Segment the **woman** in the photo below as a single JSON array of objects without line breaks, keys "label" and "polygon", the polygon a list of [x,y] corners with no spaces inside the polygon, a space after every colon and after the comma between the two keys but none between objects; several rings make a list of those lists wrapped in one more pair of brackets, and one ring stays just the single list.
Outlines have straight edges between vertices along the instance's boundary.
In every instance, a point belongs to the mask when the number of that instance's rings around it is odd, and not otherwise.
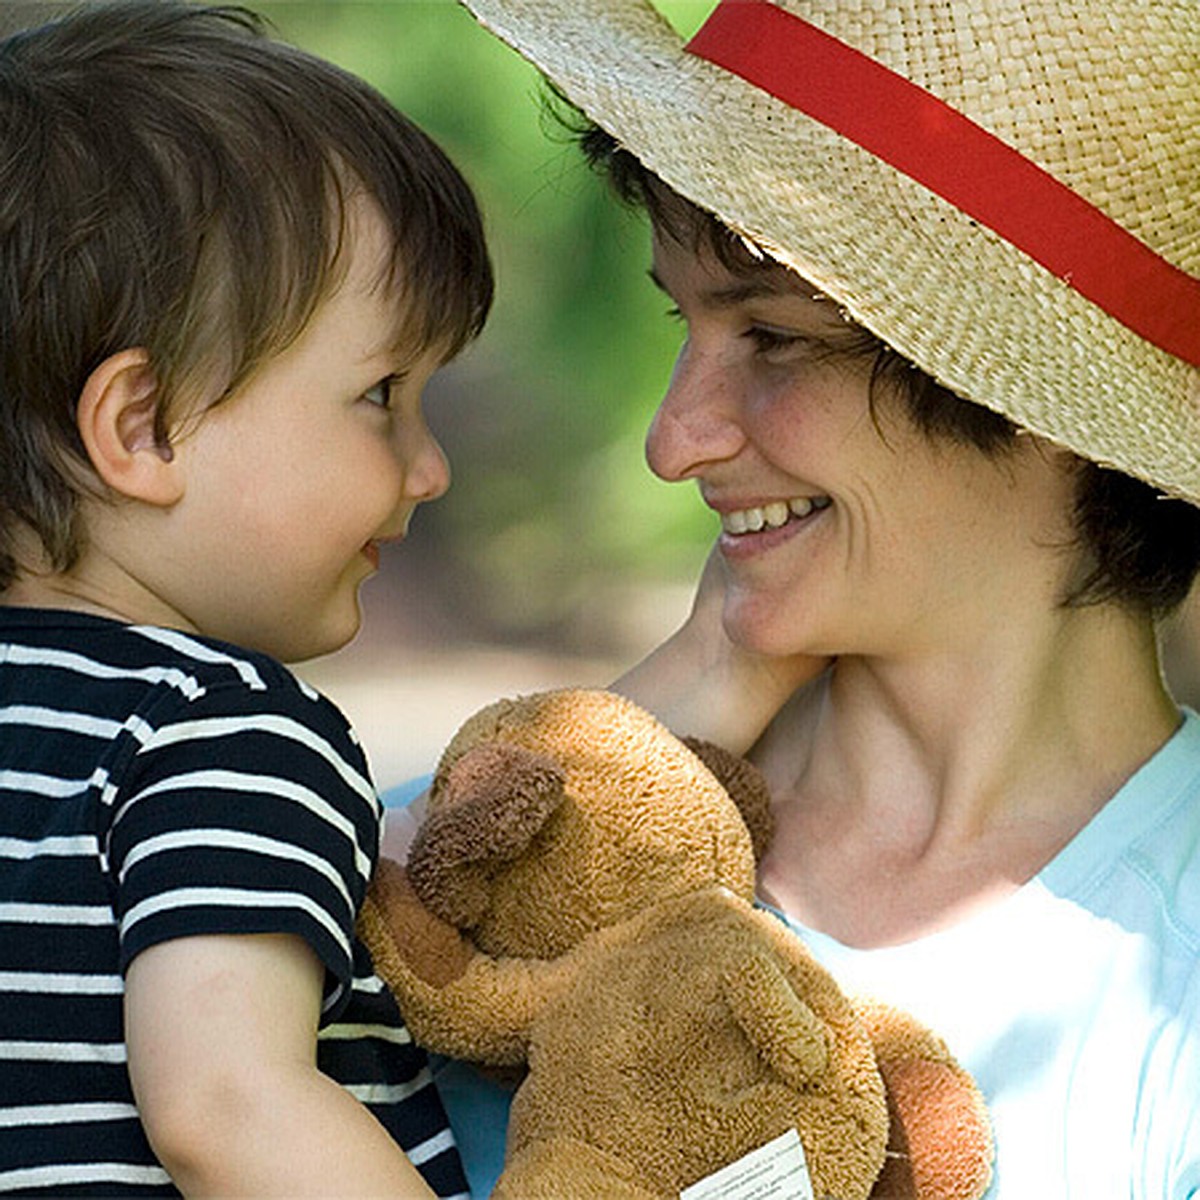
[{"label": "woman", "polygon": [[683,731],[695,729],[751,752],[773,786],[778,826],[759,889],[845,985],[907,1007],[943,1034],[983,1087],[995,1123],[997,1197],[1185,1197],[1200,1194],[1200,719],[1177,708],[1160,677],[1155,624],[1186,595],[1200,559],[1200,91],[1200,6],[1105,0],[914,0],[888,5],[826,0],[724,0],[687,47],[643,0],[468,0],[477,17],[534,62],[595,125],[583,146],[653,218],[653,275],[682,320],[687,338],[647,442],[650,466],[666,480],[695,480],[723,526],[694,620],[621,686]]}]

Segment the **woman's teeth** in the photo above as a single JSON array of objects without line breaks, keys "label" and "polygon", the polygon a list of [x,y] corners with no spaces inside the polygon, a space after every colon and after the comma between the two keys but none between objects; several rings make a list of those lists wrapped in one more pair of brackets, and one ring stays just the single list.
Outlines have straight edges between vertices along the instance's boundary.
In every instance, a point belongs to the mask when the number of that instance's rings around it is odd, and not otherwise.
[{"label": "woman's teeth", "polygon": [[831,502],[827,496],[793,498],[789,501],[773,501],[763,506],[731,511],[720,516],[723,532],[736,535],[781,527],[793,516],[803,518],[818,510],[828,507]]}]

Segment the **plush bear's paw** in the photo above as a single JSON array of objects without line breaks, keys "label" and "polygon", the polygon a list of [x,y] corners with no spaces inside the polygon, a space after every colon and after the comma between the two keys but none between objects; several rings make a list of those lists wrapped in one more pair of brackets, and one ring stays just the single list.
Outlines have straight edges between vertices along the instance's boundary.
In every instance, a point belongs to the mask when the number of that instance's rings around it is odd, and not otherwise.
[{"label": "plush bear's paw", "polygon": [[359,934],[371,953],[376,969],[383,977],[396,980],[410,973],[425,983],[440,988],[461,977],[475,954],[475,948],[457,929],[428,910],[415,893],[403,867],[389,859],[381,859],[359,919]]}]

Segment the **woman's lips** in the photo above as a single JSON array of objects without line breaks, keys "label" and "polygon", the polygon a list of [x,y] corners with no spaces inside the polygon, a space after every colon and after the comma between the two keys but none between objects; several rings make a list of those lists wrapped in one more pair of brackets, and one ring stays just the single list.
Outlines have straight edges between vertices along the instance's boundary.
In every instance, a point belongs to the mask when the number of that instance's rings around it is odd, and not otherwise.
[{"label": "woman's lips", "polygon": [[746,557],[769,550],[791,539],[824,513],[832,505],[828,496],[797,497],[787,501],[773,501],[765,504],[721,511],[722,533],[718,543],[722,552],[728,558]]},{"label": "woman's lips", "polygon": [[820,495],[795,497],[789,500],[774,500],[762,505],[730,510],[720,513],[723,532],[736,536],[782,527],[793,519],[804,519],[814,512],[829,507],[830,497]]}]

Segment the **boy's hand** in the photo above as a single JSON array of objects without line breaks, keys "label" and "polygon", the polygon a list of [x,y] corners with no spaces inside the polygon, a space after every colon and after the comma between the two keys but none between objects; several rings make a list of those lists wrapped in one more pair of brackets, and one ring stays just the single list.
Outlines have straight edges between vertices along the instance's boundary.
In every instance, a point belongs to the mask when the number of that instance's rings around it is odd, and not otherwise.
[{"label": "boy's hand", "polygon": [[708,557],[688,619],[669,639],[610,686],[658,716],[674,732],[702,737],[736,753],[745,755],[788,698],[828,667],[830,659],[808,656],[769,657],[749,652],[735,645],[726,634],[722,618],[726,587],[724,563],[716,549]]},{"label": "boy's hand", "polygon": [[129,1070],[141,1119],[156,1153],[178,1188],[187,1196],[329,1197],[334,1196],[432,1197],[432,1191],[379,1123],[350,1093],[316,1069],[316,1040],[324,971],[313,951],[298,936],[192,936],[158,944],[137,955],[128,972],[125,1001]]}]

